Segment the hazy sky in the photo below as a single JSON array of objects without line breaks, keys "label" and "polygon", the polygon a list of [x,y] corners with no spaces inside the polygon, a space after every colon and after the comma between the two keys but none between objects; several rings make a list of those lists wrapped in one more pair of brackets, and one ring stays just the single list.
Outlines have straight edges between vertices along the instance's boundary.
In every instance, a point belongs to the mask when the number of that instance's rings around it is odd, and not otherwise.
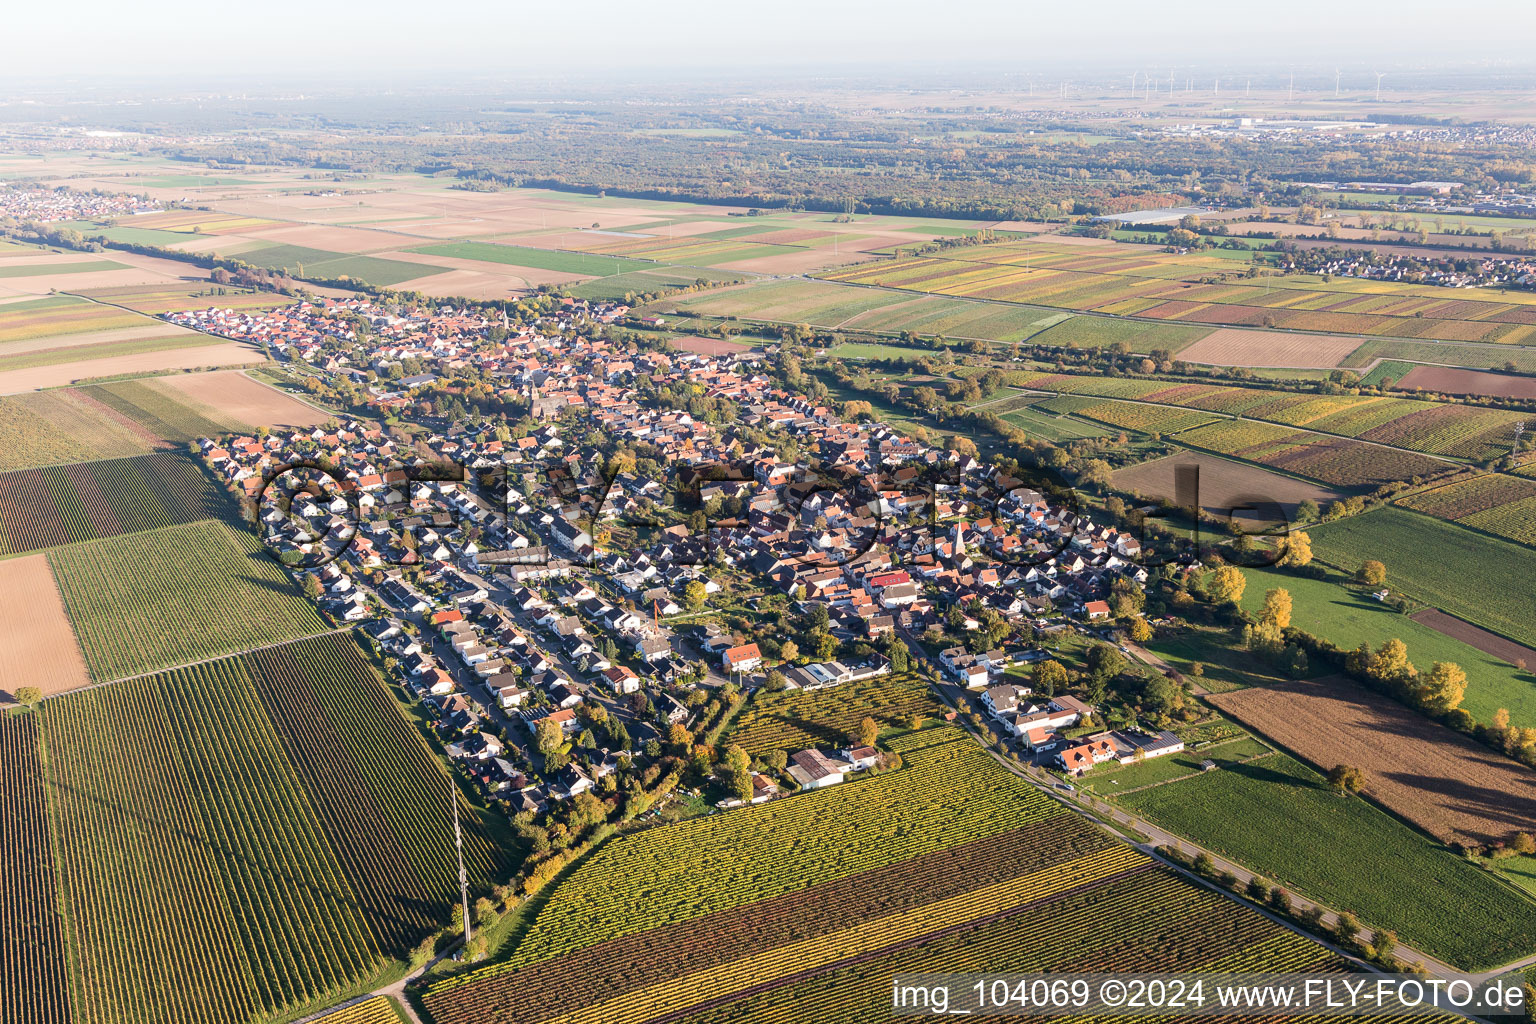
[{"label": "hazy sky", "polygon": [[184,76],[188,88],[207,75],[354,76],[387,81],[448,72],[515,76],[521,73],[661,72],[813,66],[827,72],[873,66],[1009,64],[1029,72],[1070,61],[1159,65],[1172,61],[1211,68],[1252,60],[1355,66],[1514,58],[1529,62],[1536,51],[1536,14],[1529,0],[1395,0],[1291,0],[1281,4],[1234,0],[774,0],[657,0],[530,2],[526,0],[352,0],[348,2],[273,0],[237,4],[226,0],[77,0],[63,8],[37,2],[9,4],[2,23],[9,42],[0,72],[11,89],[99,75]]}]

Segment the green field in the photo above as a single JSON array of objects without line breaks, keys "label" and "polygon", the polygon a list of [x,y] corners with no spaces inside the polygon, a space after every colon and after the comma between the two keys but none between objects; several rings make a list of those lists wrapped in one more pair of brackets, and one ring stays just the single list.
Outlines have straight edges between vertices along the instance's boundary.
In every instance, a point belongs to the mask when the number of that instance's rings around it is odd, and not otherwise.
[{"label": "green field", "polygon": [[1536,348],[1514,345],[1462,343],[1438,343],[1422,341],[1374,339],[1366,340],[1341,363],[1344,367],[1362,368],[1377,358],[1406,361],[1448,364],[1476,369],[1501,369],[1512,362],[1520,373],[1536,373]]},{"label": "green field", "polygon": [[126,269],[125,265],[106,260],[90,260],[66,263],[28,264],[9,266],[0,262],[0,278],[11,278],[82,273]]},{"label": "green field", "polygon": [[[1462,706],[1480,722],[1488,722],[1499,708],[1507,708],[1515,725],[1536,727],[1536,680],[1528,673],[1396,612],[1370,597],[1362,588],[1345,588],[1342,575],[1316,581],[1277,570],[1243,569],[1248,582],[1241,604],[1252,613],[1261,607],[1267,589],[1284,587],[1293,597],[1293,625],[1324,638],[1347,650],[1366,642],[1374,649],[1387,639],[1398,638],[1406,644],[1409,660],[1424,673],[1438,660],[1459,664],[1467,673],[1468,683]],[[1387,560],[1389,584],[1394,582],[1392,562]]]},{"label": "green field", "polygon": [[1366,559],[1380,559],[1387,568],[1389,585],[1412,598],[1482,626],[1528,646],[1536,645],[1536,594],[1530,582],[1536,578],[1536,551],[1447,522],[1390,506],[1313,529],[1312,534],[1315,555],[1350,572]]},{"label": "green field", "polygon": [[1085,348],[1107,347],[1123,341],[1132,351],[1146,353],[1158,348],[1176,352],[1211,333],[1212,328],[1204,325],[1189,325],[1130,320],[1099,316],[1075,316],[1051,327],[1032,339],[1033,344]]},{"label": "green field", "polygon": [[540,269],[556,272],[603,277],[658,267],[656,262],[595,254],[541,249],[470,241],[424,246],[411,250],[418,253]]},{"label": "green field", "polygon": [[1418,364],[1396,360],[1383,360],[1361,379],[1360,384],[1370,386],[1380,386],[1389,378],[1394,384],[1398,382]]},{"label": "green field", "polygon": [[1361,799],[1335,796],[1320,776],[1285,755],[1276,754],[1252,763],[1227,767],[1183,781],[1130,794],[1121,802],[1157,823],[1328,906],[1354,911],[1367,925],[1394,929],[1403,941],[1463,969],[1487,969],[1536,951],[1536,903]]},{"label": "green field", "polygon": [[1162,785],[1202,773],[1203,760],[1211,760],[1222,768],[1273,752],[1269,746],[1252,736],[1213,745],[1200,750],[1188,750],[1122,766],[1112,763],[1099,766],[1076,783],[1079,788],[1108,796],[1112,796],[1143,787]]},{"label": "green field", "polygon": [[201,334],[181,334],[166,337],[135,339],[40,350],[12,355],[0,355],[0,372],[67,363],[87,361],[152,352],[198,347],[216,344],[216,340]]},{"label": "green field", "polygon": [[630,272],[586,281],[569,287],[569,292],[573,297],[589,299],[621,299],[631,293],[656,293],[676,287],[692,285],[701,280],[712,282],[727,282],[737,280],[739,276],[729,272],[697,268],[673,268],[651,264],[652,269]]},{"label": "green field", "polygon": [[446,271],[444,267],[364,256],[343,254],[296,245],[274,244],[239,252],[231,257],[255,266],[285,271],[308,279],[331,279],[345,277],[384,287]]},{"label": "green field", "polygon": [[1108,436],[1112,431],[1100,425],[1041,410],[1029,405],[1007,412],[998,413],[1001,418],[1025,431],[1029,435],[1054,442],[1093,437]]},{"label": "green field", "polygon": [[311,604],[251,534],[214,519],[147,532],[75,544],[49,552],[49,560],[93,679],[106,680],[162,669],[321,632],[327,628]]},{"label": "green field", "polygon": [[[457,888],[448,811],[452,783],[351,638],[333,634],[271,650],[149,676],[50,700],[40,714],[45,731],[46,773],[62,912],[69,940],[73,1020],[82,1024],[225,1024],[290,1019],[368,989],[450,915]],[[488,843],[473,810],[465,806],[466,858],[472,885],[483,886],[501,855]]]}]

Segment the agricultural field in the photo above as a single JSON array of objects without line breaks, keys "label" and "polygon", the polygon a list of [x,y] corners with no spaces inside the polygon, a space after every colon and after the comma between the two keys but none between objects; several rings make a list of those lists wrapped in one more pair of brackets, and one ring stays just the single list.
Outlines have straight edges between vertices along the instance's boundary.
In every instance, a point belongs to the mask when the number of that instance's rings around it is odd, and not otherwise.
[{"label": "agricultural field", "polygon": [[37,714],[0,714],[0,875],[6,882],[0,893],[0,1012],[0,1019],[10,1024],[65,1024],[72,1020],[65,963],[65,943],[58,912],[57,887],[52,868],[53,854],[39,748]]},{"label": "agricultural field", "polygon": [[822,328],[843,328],[896,334],[909,330],[925,336],[1010,342],[1034,338],[1060,319],[1054,311],[1023,306],[928,297],[918,298],[888,290],[852,287],[814,280],[795,279],[762,281],[711,292],[667,298],[649,305],[647,312],[670,313],[674,310],[705,316],[732,317],[743,320],[776,323],[803,323]]},{"label": "agricultural field", "polygon": [[559,1018],[572,1022],[632,1024],[740,990],[745,977],[763,981],[994,914],[1019,909],[1058,894],[1145,867],[1144,860],[1071,815],[1059,815],[1034,826],[973,841],[747,905],[617,938],[511,972],[484,973],[467,984],[448,982],[429,991],[427,1004],[438,1024]]},{"label": "agricultural field", "polygon": [[1536,546],[1536,482],[1519,476],[1488,474],[1469,478],[1411,494],[1399,500],[1398,505],[1441,519],[1459,523],[1528,546]]},{"label": "agricultural field", "polygon": [[[1369,926],[1393,929],[1406,942],[1463,970],[1487,969],[1532,953],[1536,943],[1536,902],[1360,799],[1334,795],[1321,776],[1283,754],[1274,755],[1120,797],[1128,808],[1171,830],[1326,905],[1353,911]],[[1275,843],[1275,835],[1286,835],[1287,842]]]},{"label": "agricultural field", "polygon": [[0,620],[7,623],[9,646],[6,658],[0,659],[0,699],[11,700],[22,686],[33,686],[46,695],[87,685],[90,681],[80,647],[71,628],[58,587],[45,555],[35,554],[0,561]]},{"label": "agricultural field", "polygon": [[1380,361],[1367,373],[1360,380],[1361,386],[1387,386],[1389,381],[1393,387],[1419,364],[1397,360],[1385,359]]},{"label": "agricultural field", "polygon": [[[1046,236],[859,264],[819,275],[826,280],[946,295],[995,300],[1185,324],[1275,329],[1323,334],[1469,342],[1519,342],[1527,336],[1529,304],[1506,293],[1477,292],[1420,285],[1343,278],[1326,280],[1314,275],[1272,275],[1250,280],[1249,253],[1164,253],[1145,246],[1114,243],[1086,248]],[[1161,346],[1144,340],[1145,351]]]},{"label": "agricultural field", "polygon": [[186,394],[170,389],[153,380],[133,380],[114,383],[87,386],[77,389],[81,395],[110,409],[161,442],[182,443],[248,426],[224,418],[210,406],[191,400]]},{"label": "agricultural field", "polygon": [[1449,367],[1419,365],[1398,379],[1395,387],[1405,390],[1416,389],[1444,394],[1475,395],[1527,399],[1536,398],[1536,381],[1526,377]]},{"label": "agricultural field", "polygon": [[905,731],[913,714],[931,716],[938,705],[929,695],[927,680],[913,673],[897,676],[887,676],[815,690],[788,690],[775,693],[759,692],[741,713],[724,742],[739,744],[756,758],[775,748],[791,753],[806,747],[844,745],[857,740],[860,720],[872,716],[885,734],[892,730]]},{"label": "agricultural field", "polygon": [[380,287],[389,287],[432,274],[444,272],[446,267],[316,249],[307,246],[268,242],[254,248],[241,248],[231,256],[254,266],[282,271],[313,279],[334,279],[347,278]]},{"label": "agricultural field", "polygon": [[1178,353],[1210,332],[1208,328],[1105,317],[1073,316],[1053,324],[1031,339],[1033,344],[1082,348],[1103,348],[1124,342],[1132,351],[1145,352],[1160,349]]},{"label": "agricultural field", "polygon": [[186,432],[202,426],[201,419],[220,424],[220,432],[246,431],[261,426],[273,428],[320,425],[338,417],[301,399],[257,380],[238,370],[223,370],[206,373],[182,374],[141,382],[152,391],[168,396],[175,405],[184,407],[186,412],[173,412],[169,418],[173,428]]},{"label": "agricultural field", "polygon": [[1290,521],[1295,521],[1297,503],[1308,499],[1323,507],[1341,496],[1341,492],[1249,465],[1198,453],[1183,453],[1116,470],[1112,477],[1115,488],[1149,497],[1177,500],[1175,475],[1180,466],[1198,466],[1200,506],[1215,515],[1226,515],[1250,502],[1261,500],[1278,504]]},{"label": "agricultural field", "polygon": [[405,1018],[392,998],[385,996],[378,996],[353,1003],[341,1009],[330,1012],[314,1019],[312,1024],[406,1024],[407,1018]]},{"label": "agricultural field", "polygon": [[[1476,369],[1502,369],[1510,362],[1521,373],[1536,373],[1536,351],[1519,346],[1492,344],[1459,344],[1380,339],[1367,339],[1340,365],[1351,368],[1365,368],[1378,359],[1419,363],[1450,363]],[[1394,381],[1402,374],[1393,372]]]},{"label": "agricultural field", "polygon": [[1058,817],[1058,809],[1026,783],[1002,771],[970,738],[950,727],[935,725],[896,743],[906,762],[900,770],[857,778],[831,788],[620,837],[604,845],[558,885],[509,962],[486,968],[485,974],[498,974],[651,927],[670,925],[800,891],[808,881],[828,882]]},{"label": "agricultural field", "polygon": [[1138,764],[1119,765],[1112,762],[1097,767],[1075,783],[1081,789],[1107,796],[1126,793],[1150,786],[1161,785],[1200,774],[1205,770],[1201,764],[1208,759],[1221,768],[1270,755],[1274,749],[1250,735],[1237,738],[1146,760]]},{"label": "agricultural field", "polygon": [[93,679],[107,681],[322,632],[328,627],[253,535],[214,519],[125,536],[80,543],[51,551],[48,557]]},{"label": "agricultural field", "polygon": [[1270,466],[1343,489],[1370,489],[1385,483],[1443,471],[1447,464],[1413,453],[1374,446],[1342,438],[1334,438],[1256,421],[1232,419],[1181,432],[1176,439],[1179,444]]},{"label": "agricultural field", "polygon": [[0,354],[11,343],[143,326],[154,323],[148,318],[130,311],[76,297],[59,295],[0,305]]},{"label": "agricultural field", "polygon": [[421,247],[412,251],[422,254],[509,265],[588,277],[602,277],[649,269],[657,266],[654,261],[572,252],[479,242],[455,242]]},{"label": "agricultural field", "polygon": [[1040,398],[1033,396],[1022,396],[1018,399],[994,405],[983,403],[987,409],[1031,436],[1054,442],[1060,442],[1083,438],[1107,436],[1111,431],[1103,426],[1072,418],[1063,414],[1053,413],[1040,407]]},{"label": "agricultural field", "polygon": [[[292,1017],[365,989],[446,916],[456,893],[447,816],[452,783],[388,693],[352,639],[333,635],[250,656],[229,658],[50,700],[40,713],[48,756],[45,779],[59,842],[56,855],[62,916],[69,924],[72,1019],[82,1023],[229,1022]],[[484,884],[498,857],[467,806],[466,859],[474,884]]]},{"label": "agricultural field", "polygon": [[1010,373],[1008,382],[1017,387],[1075,395],[1089,395],[1205,410],[1369,441],[1433,455],[1482,460],[1508,454],[1520,413],[1391,397],[1310,394],[1263,389],[1048,373]]},{"label": "agricultural field", "polygon": [[1158,405],[1112,400],[1094,402],[1075,398],[1053,399],[1040,403],[1039,409],[1062,414],[1069,414],[1103,423],[1110,426],[1158,435],[1172,434],[1212,422],[1216,418],[1207,413],[1185,410]]},{"label": "agricultural field", "polygon": [[1527,646],[1536,646],[1536,600],[1526,583],[1536,571],[1536,551],[1467,530],[1454,524],[1390,507],[1331,523],[1311,531],[1315,554],[1324,560],[1351,572],[1365,559],[1379,559],[1388,567],[1388,585],[1412,598],[1487,628]]},{"label": "agricultural field", "polygon": [[1182,361],[1223,366],[1286,368],[1332,368],[1337,366],[1360,344],[1361,339],[1349,336],[1293,334],[1270,331],[1227,329],[1217,329],[1195,343],[1176,351]]},{"label": "agricultural field", "polygon": [[28,552],[84,540],[92,540],[226,515],[232,508],[203,470],[183,454],[158,453],[131,458],[59,465],[0,473],[0,555]]},{"label": "agricultural field", "polygon": [[[681,1024],[796,1024],[803,1021],[898,1021],[892,1009],[892,979],[928,973],[969,972],[1112,971],[1229,971],[1262,970],[1333,973],[1342,970],[1342,962],[1321,947],[1220,896],[1161,870],[1145,870],[1036,902],[999,917],[889,945],[871,955],[851,957],[762,990],[744,988],[739,998],[723,1004],[704,1004]],[[976,1019],[1007,1020],[991,1016]]]},{"label": "agricultural field", "polygon": [[141,431],[109,408],[68,390],[0,397],[0,434],[7,442],[0,446],[0,472],[44,466],[60,463],[129,457],[149,452],[154,446]]},{"label": "agricultural field", "polygon": [[229,286],[216,286],[205,283],[188,283],[176,281],[159,284],[111,287],[90,289],[82,293],[98,301],[124,307],[151,315],[192,309],[213,307],[241,309],[273,308],[291,302],[290,297],[276,293],[247,291]]},{"label": "agricultural field", "polygon": [[1341,762],[1361,769],[1366,779],[1365,796],[1444,842],[1483,845],[1508,840],[1516,831],[1536,831],[1536,772],[1493,753],[1479,743],[1345,677],[1250,688],[1207,698],[1212,704],[1324,772]]},{"label": "agricultural field", "polygon": [[[1536,691],[1531,675],[1499,657],[1488,654],[1441,631],[1400,614],[1369,596],[1363,588],[1343,586],[1347,577],[1331,574],[1325,579],[1312,579],[1276,570],[1244,568],[1248,585],[1241,604],[1256,614],[1269,588],[1285,588],[1293,598],[1293,625],[1324,638],[1345,649],[1353,649],[1363,642],[1375,648],[1392,637],[1404,641],[1410,662],[1425,672],[1438,660],[1459,664],[1467,672],[1468,684],[1462,706],[1480,722],[1489,722],[1500,707],[1508,710],[1514,725],[1536,727]],[[1387,558],[1388,586],[1402,586],[1402,572]],[[1474,567],[1460,567],[1461,578],[1471,586],[1478,577]],[[1324,529],[1309,530],[1315,551],[1323,546]],[[1363,551],[1352,556],[1354,566],[1375,555]],[[1432,548],[1424,554],[1433,559]]]}]

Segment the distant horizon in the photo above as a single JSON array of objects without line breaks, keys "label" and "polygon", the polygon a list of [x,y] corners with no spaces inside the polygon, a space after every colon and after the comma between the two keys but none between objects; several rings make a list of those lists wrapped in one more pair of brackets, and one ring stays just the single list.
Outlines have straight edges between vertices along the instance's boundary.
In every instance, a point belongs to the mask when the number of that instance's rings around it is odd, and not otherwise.
[{"label": "distant horizon", "polygon": [[934,7],[903,0],[878,6],[788,0],[756,14],[694,0],[665,0],[642,9],[610,2],[587,4],[578,22],[565,7],[468,1],[431,11],[395,0],[371,4],[364,18],[355,7],[276,0],[254,11],[227,12],[182,0],[152,0],[132,7],[89,0],[73,8],[66,26],[49,10],[32,6],[7,13],[12,38],[58,40],[50,45],[16,47],[0,76],[4,88],[33,93],[73,83],[132,85],[176,81],[189,91],[199,88],[195,75],[230,84],[325,82],[339,79],[370,83],[522,79],[548,76],[593,81],[636,76],[687,79],[717,75],[951,73],[1014,69],[1020,74],[1105,73],[1176,69],[1200,74],[1288,65],[1315,70],[1401,68],[1536,67],[1536,30],[1525,6],[1513,0],[1471,0],[1450,14],[1442,5],[1406,0],[1384,16],[1377,5],[1298,0],[1283,11],[1260,11],[1202,0],[1189,0],[1170,9],[1122,0],[1095,5],[1093,35],[1082,32],[1076,10],[975,0],[949,4],[937,19]]}]

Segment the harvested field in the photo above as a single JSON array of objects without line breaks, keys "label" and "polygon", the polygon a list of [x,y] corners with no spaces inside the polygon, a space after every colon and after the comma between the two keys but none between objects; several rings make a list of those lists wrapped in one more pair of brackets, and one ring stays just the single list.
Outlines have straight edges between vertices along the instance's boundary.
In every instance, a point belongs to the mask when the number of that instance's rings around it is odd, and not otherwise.
[{"label": "harvested field", "polygon": [[179,375],[156,380],[149,386],[198,406],[206,407],[210,418],[228,423],[255,426],[308,426],[323,423],[335,417],[236,370],[224,370],[207,373]]},{"label": "harvested field", "polygon": [[753,347],[751,343],[723,339],[700,337],[680,337],[672,340],[673,347],[681,351],[714,356],[726,356],[746,351]]},{"label": "harvested field", "polygon": [[1349,680],[1333,676],[1322,680],[1285,682],[1273,687],[1251,688],[1207,697],[1217,708],[1325,770],[1341,762],[1361,768],[1365,775],[1367,796],[1443,841],[1489,842],[1506,839],[1517,831],[1536,831],[1536,772],[1496,755],[1470,739]]},{"label": "harvested field", "polygon": [[1330,335],[1298,335],[1275,332],[1232,329],[1219,329],[1178,352],[1184,361],[1226,366],[1307,368],[1335,368],[1364,341],[1357,337]]},{"label": "harvested field", "polygon": [[1341,492],[1320,485],[1299,480],[1250,465],[1230,461],[1201,453],[1188,452],[1117,470],[1113,475],[1114,487],[1136,491],[1148,497],[1181,500],[1184,496],[1176,493],[1176,475],[1179,467],[1198,466],[1199,502],[1204,509],[1216,515],[1227,515],[1234,509],[1261,500],[1278,504],[1293,522],[1298,502],[1309,499],[1322,506],[1341,497]]},{"label": "harvested field", "polygon": [[1411,370],[1396,383],[1398,389],[1419,389],[1447,394],[1464,394],[1527,399],[1536,398],[1536,379],[1502,373],[1484,372],[1459,368],[1420,365]]},{"label": "harvested field", "polygon": [[1536,666],[1536,651],[1433,608],[1427,608],[1410,615],[1412,620],[1453,638],[1514,666],[1525,665]]},{"label": "harvested field", "polygon": [[0,659],[0,700],[10,700],[20,686],[38,686],[46,696],[89,684],[90,680],[79,644],[76,639],[46,555],[35,554],[0,561],[0,616],[7,624],[8,647],[5,658]]},{"label": "harvested field", "polygon": [[173,324],[146,322],[139,325],[89,333],[58,336],[46,336],[9,343],[0,348],[0,358],[7,358],[31,352],[79,348],[83,358],[87,355],[90,347],[128,341],[180,337],[207,342],[207,336]]},{"label": "harvested field", "polygon": [[76,361],[0,372],[0,394],[10,394],[60,386],[84,380],[130,374],[154,373],[158,371],[254,364],[264,362],[266,357],[258,350],[245,344],[231,342],[126,355],[94,360]]}]

